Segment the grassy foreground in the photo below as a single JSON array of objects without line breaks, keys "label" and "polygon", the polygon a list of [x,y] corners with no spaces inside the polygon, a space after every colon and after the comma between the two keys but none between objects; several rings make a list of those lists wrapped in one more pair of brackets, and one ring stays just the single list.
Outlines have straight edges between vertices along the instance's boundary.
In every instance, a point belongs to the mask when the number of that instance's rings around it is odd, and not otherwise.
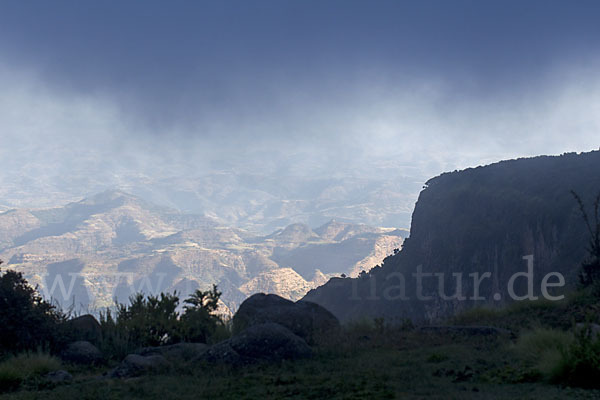
[{"label": "grassy foreground", "polygon": [[501,383],[503,379],[520,373],[511,366],[511,360],[501,351],[490,352],[492,345],[474,349],[459,344],[435,346],[426,349],[412,350],[388,348],[359,349],[347,354],[322,354],[311,360],[259,366],[235,370],[224,368],[205,369],[122,380],[101,380],[88,376],[79,376],[74,383],[50,389],[22,391],[2,396],[8,399],[196,399],[200,398],[223,399],[271,399],[284,398],[307,399],[361,399],[372,398],[391,399],[395,398],[416,399],[558,399],[571,398],[592,399],[600,397],[600,393],[578,389],[561,388],[542,383]]},{"label": "grassy foreground", "polygon": [[600,391],[562,386],[551,382],[544,373],[557,361],[543,355],[560,356],[561,345],[567,345],[574,340],[568,328],[586,316],[597,316],[597,300],[579,295],[559,303],[536,302],[516,305],[500,311],[476,310],[467,313],[452,321],[459,325],[482,324],[511,329],[515,336],[484,336],[456,334],[424,333],[414,329],[385,327],[382,323],[357,323],[346,326],[341,334],[315,348],[315,356],[310,359],[239,367],[199,365],[179,365],[165,374],[126,379],[108,379],[101,377],[111,366],[91,370],[62,365],[76,378],[71,383],[52,387],[34,379],[23,385],[20,390],[2,395],[2,399],[221,399],[482,399],[600,399]]},{"label": "grassy foreground", "polygon": [[527,382],[536,380],[536,376],[528,376],[528,370],[520,364],[518,355],[510,342],[505,339],[444,338],[418,335],[414,333],[388,332],[369,336],[347,334],[348,341],[337,346],[320,349],[313,359],[260,365],[241,368],[200,366],[194,369],[182,367],[167,374],[119,380],[98,378],[103,371],[73,371],[76,379],[73,383],[52,388],[28,387],[21,391],[3,395],[2,399],[202,399],[276,399],[283,398],[306,399],[365,399],[369,398],[436,399],[557,399],[573,398],[588,399],[600,398],[600,391],[566,388],[542,382]]}]

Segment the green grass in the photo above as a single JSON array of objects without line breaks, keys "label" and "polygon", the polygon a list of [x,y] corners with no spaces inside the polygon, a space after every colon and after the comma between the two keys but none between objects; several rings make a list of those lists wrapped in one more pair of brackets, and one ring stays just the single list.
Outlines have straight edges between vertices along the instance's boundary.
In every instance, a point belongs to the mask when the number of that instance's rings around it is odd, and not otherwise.
[{"label": "green grass", "polygon": [[595,398],[590,396],[600,396],[600,392],[578,389],[562,388],[540,381],[513,378],[520,374],[518,360],[510,349],[514,346],[508,339],[447,337],[440,335],[422,335],[414,331],[387,329],[382,333],[376,330],[356,332],[350,329],[342,331],[335,344],[319,346],[313,358],[272,364],[262,364],[241,368],[222,366],[180,365],[168,374],[120,380],[98,378],[102,371],[98,371],[96,376],[77,374],[73,383],[43,390],[26,389],[4,395],[2,399],[161,399],[394,399],[534,399]]},{"label": "green grass", "polygon": [[550,381],[557,383],[587,388],[600,388],[600,337],[594,338],[590,330],[577,330],[574,335],[574,339],[565,350],[561,352],[560,357],[554,360],[554,366],[550,371]]},{"label": "green grass", "polygon": [[522,333],[518,339],[513,349],[520,358],[543,376],[551,379],[556,373],[557,369],[561,363],[565,353],[574,342],[574,337],[572,333],[553,329],[543,328],[539,328]]},{"label": "green grass", "polygon": [[61,363],[57,358],[44,353],[24,353],[19,355],[11,357],[0,363],[0,392],[5,391],[15,390],[23,384],[41,377],[49,372],[60,369]]},{"label": "green grass", "polygon": [[551,301],[544,299],[540,299],[532,301],[518,301],[500,309],[483,307],[470,309],[450,319],[448,323],[458,325],[488,325],[510,330],[515,333],[530,331],[539,327],[551,328],[561,330],[568,330],[577,322],[588,322],[600,323],[600,303],[597,296],[592,293],[590,288],[569,293],[562,301]]},{"label": "green grass", "polygon": [[178,365],[170,373],[122,380],[100,378],[114,365],[91,369],[69,367],[75,378],[72,383],[50,388],[23,385],[20,390],[0,396],[4,399],[160,399],[390,399],[394,398],[409,399],[595,399],[600,398],[600,391],[566,386],[590,382],[595,385],[600,380],[589,374],[589,366],[600,365],[600,344],[572,334],[572,324],[589,318],[590,311],[596,312],[599,302],[585,293],[578,293],[561,302],[521,302],[503,310],[475,309],[454,318],[453,322],[460,325],[487,325],[511,329],[517,337],[471,336],[464,334],[421,333],[407,324],[395,327],[380,320],[360,320],[345,325],[339,334],[320,340],[311,359],[233,368],[228,366]]},{"label": "green grass", "polygon": [[514,347],[518,354],[527,361],[536,362],[542,357],[545,352],[554,351],[560,352],[567,349],[573,343],[574,339],[573,335],[568,332],[545,328],[538,328],[531,331],[523,332],[518,339]]}]

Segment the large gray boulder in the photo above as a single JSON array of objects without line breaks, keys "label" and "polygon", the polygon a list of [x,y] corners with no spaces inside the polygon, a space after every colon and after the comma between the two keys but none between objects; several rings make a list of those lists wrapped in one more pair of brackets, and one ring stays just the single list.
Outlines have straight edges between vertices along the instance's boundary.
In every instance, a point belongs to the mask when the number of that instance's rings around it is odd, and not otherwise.
[{"label": "large gray boulder", "polygon": [[70,343],[61,354],[61,357],[64,361],[69,362],[86,365],[96,365],[104,363],[104,357],[98,348],[88,341],[75,341],[77,342]]},{"label": "large gray boulder", "polygon": [[85,314],[67,321],[65,325],[67,329],[67,333],[72,340],[77,341],[87,341],[97,345],[102,341],[102,331],[100,323],[96,319],[95,317],[89,314]]},{"label": "large gray boulder", "polygon": [[198,360],[212,362],[219,362],[231,364],[244,364],[259,361],[275,361],[295,359],[309,357],[312,351],[306,342],[288,329],[276,323],[266,323],[252,326],[248,328],[239,334],[223,342],[217,344],[204,353]]},{"label": "large gray boulder", "polygon": [[163,356],[159,355],[143,356],[136,354],[130,354],[114,369],[111,371],[109,376],[113,378],[125,378],[134,377],[146,374],[163,372],[168,370],[172,366]]},{"label": "large gray boulder", "polygon": [[184,362],[198,357],[208,350],[209,346],[207,344],[199,343],[177,343],[177,344],[153,347],[146,347],[139,350],[135,353],[144,356],[161,355],[171,362],[176,363]]},{"label": "large gray boulder", "polygon": [[230,345],[240,355],[254,359],[276,360],[304,358],[310,356],[312,352],[306,341],[283,326],[275,323],[267,323],[252,326],[230,339]]},{"label": "large gray boulder", "polygon": [[304,301],[293,302],[274,294],[259,293],[250,297],[243,302],[233,319],[233,333],[237,334],[252,326],[272,322],[283,326],[310,343],[314,343],[319,336],[330,334],[339,330],[340,326],[338,319],[326,309],[315,303]]}]

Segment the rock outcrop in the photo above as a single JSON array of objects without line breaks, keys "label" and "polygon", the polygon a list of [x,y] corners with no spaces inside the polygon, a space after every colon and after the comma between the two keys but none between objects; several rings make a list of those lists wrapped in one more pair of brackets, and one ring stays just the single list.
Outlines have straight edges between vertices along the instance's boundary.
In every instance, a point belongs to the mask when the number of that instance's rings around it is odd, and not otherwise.
[{"label": "rock outcrop", "polygon": [[138,376],[151,373],[158,373],[167,371],[171,367],[171,363],[164,357],[160,355],[143,356],[135,354],[130,354],[113,370],[110,372],[109,376],[113,378],[125,378]]},{"label": "rock outcrop", "polygon": [[149,356],[160,355],[170,362],[177,363],[185,362],[198,357],[208,350],[209,346],[203,343],[177,343],[177,344],[153,347],[146,347],[139,350],[136,354],[143,356]]},{"label": "rock outcrop", "polygon": [[262,361],[275,361],[296,359],[309,357],[312,351],[305,341],[285,327],[275,323],[265,323],[251,326],[229,339],[214,346],[199,357],[196,361],[203,361],[239,365]]},{"label": "rock outcrop", "polygon": [[61,358],[65,361],[85,365],[96,365],[101,364],[105,361],[103,356],[99,349],[91,343],[87,341],[77,341],[67,345],[65,349],[61,354]]},{"label": "rock outcrop", "polygon": [[[528,260],[522,257],[532,256],[532,278],[533,296],[542,297],[541,284],[546,274],[559,273],[565,278],[565,288],[554,288],[557,296],[577,284],[581,263],[585,258],[588,235],[577,204],[570,191],[574,190],[589,206],[600,190],[600,150],[588,153],[547,156],[499,162],[491,165],[443,174],[428,181],[420,195],[413,214],[410,234],[399,253],[385,259],[381,266],[356,279],[333,278],[325,285],[309,292],[303,299],[317,303],[334,313],[341,321],[364,317],[384,317],[390,321],[408,318],[418,321],[435,321],[474,306],[503,306],[514,299],[507,288],[512,276],[529,271]],[[514,281],[513,292],[519,296],[528,295],[529,281],[522,276]],[[418,270],[422,273],[421,286],[417,281]],[[554,275],[549,281],[556,284],[560,280]],[[475,280],[489,274],[476,286]]]},{"label": "rock outcrop", "polygon": [[233,333],[237,334],[250,327],[266,323],[276,323],[285,327],[309,343],[313,343],[321,335],[327,335],[339,329],[340,325],[336,317],[328,311],[317,304],[305,301],[293,302],[273,294],[258,293],[252,296],[243,302],[233,319]]},{"label": "rock outcrop", "polygon": [[102,341],[102,329],[95,317],[89,314],[85,314],[71,319],[66,322],[67,334],[73,338],[71,339],[82,341],[87,341],[97,345]]}]

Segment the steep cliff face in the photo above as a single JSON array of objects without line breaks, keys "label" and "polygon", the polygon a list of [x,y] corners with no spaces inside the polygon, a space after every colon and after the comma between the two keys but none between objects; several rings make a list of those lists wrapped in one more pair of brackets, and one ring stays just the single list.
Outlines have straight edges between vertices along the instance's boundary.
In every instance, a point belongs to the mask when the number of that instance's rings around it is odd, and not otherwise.
[{"label": "steep cliff face", "polygon": [[[353,279],[332,279],[325,285],[309,292],[305,298],[325,306],[340,318],[347,320],[365,315],[432,320],[475,305],[501,305],[527,295],[531,280],[534,296],[542,296],[542,281],[547,274],[556,272],[564,276],[565,287],[550,287],[549,295],[559,295],[577,283],[579,267],[586,254],[587,234],[576,203],[570,191],[575,190],[589,206],[600,189],[600,151],[590,153],[514,160],[442,175],[428,181],[420,195],[413,214],[410,234],[399,253],[386,259],[381,267],[374,268],[368,275]],[[521,272],[527,272],[532,264],[532,279],[517,275],[510,286],[512,276]],[[551,284],[560,283],[560,276],[552,275],[545,281]],[[417,275],[421,270],[421,286]]]}]

